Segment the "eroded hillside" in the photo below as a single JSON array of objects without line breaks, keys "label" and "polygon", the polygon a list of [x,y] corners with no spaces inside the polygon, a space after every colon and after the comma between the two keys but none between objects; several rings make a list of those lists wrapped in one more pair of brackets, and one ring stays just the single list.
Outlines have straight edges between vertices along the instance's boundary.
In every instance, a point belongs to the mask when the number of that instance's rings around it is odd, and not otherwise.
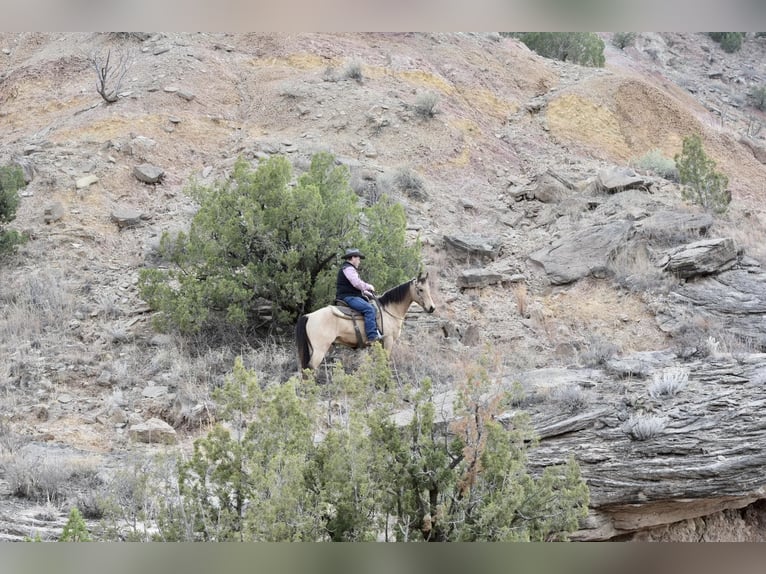
[{"label": "eroded hillside", "polygon": [[[58,449],[79,449],[99,468],[159,447],[130,440],[128,428],[157,417],[171,424],[184,448],[206,427],[187,424],[196,405],[205,404],[241,349],[215,349],[193,356],[188,341],[155,333],[136,288],[139,269],[149,264],[162,232],[188,227],[196,207],[184,190],[191,180],[206,184],[227,176],[239,155],[253,161],[284,153],[300,172],[316,151],[328,150],[350,169],[352,186],[360,196],[379,191],[397,170],[412,169],[423,181],[424,194],[414,197],[390,189],[407,208],[409,232],[423,241],[438,308],[435,318],[412,314],[394,356],[399,362],[416,361],[408,344],[424,343],[445,386],[487,347],[502,357],[497,380],[510,381],[542,368],[578,369],[643,352],[670,352],[677,363],[692,346],[688,325],[703,322],[696,338],[716,337],[721,351],[743,353],[750,342],[726,338],[726,320],[713,315],[689,319],[683,328],[665,328],[671,280],[656,270],[657,254],[672,243],[625,244],[607,255],[609,265],[568,283],[557,284],[531,256],[586,226],[615,220],[637,222],[661,211],[698,212],[681,201],[677,184],[648,173],[631,194],[610,196],[597,186],[603,170],[623,168],[653,149],[673,158],[685,136],[700,133],[707,153],[729,177],[733,200],[729,213],[703,228],[711,236],[732,238],[753,267],[763,258],[763,184],[766,168],[756,157],[765,144],[760,129],[764,115],[746,102],[747,91],[764,80],[763,39],[751,39],[738,54],[725,54],[704,34],[645,34],[623,51],[607,43],[607,67],[598,70],[541,58],[517,41],[492,34],[83,34],[1,33],[0,38],[0,162],[21,164],[29,178],[14,225],[32,238],[2,270],[0,330],[7,462],[29,441]],[[129,53],[132,62],[115,103],[106,104],[96,92],[92,54]],[[297,370],[288,337],[245,352],[250,364],[285,379]],[[570,184],[563,196],[543,198],[540,181],[547,171]],[[47,522],[6,527],[6,537],[23,536],[32,528],[54,529],[63,517],[56,509]],[[165,170],[161,184],[146,184],[135,176],[134,167],[148,163]],[[492,244],[488,255],[462,253],[449,238]],[[591,382],[635,381],[627,369],[614,368],[591,378]],[[476,268],[500,278],[466,289],[465,272]],[[419,96],[435,96],[438,113],[431,119],[416,112]],[[10,515],[29,505],[5,492]],[[134,225],[119,224],[123,213],[140,215]],[[602,527],[594,537],[630,533]],[[741,528],[742,536],[758,540],[759,529]]]}]

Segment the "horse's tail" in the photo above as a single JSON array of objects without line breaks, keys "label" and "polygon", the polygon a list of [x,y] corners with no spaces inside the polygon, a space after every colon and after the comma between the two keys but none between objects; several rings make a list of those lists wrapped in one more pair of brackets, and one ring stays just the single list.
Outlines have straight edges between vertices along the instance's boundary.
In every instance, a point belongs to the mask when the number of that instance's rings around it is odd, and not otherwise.
[{"label": "horse's tail", "polygon": [[309,346],[309,341],[306,328],[308,320],[308,315],[302,315],[297,322],[295,333],[295,338],[298,356],[298,360],[301,372],[304,369],[308,368],[311,354]]}]

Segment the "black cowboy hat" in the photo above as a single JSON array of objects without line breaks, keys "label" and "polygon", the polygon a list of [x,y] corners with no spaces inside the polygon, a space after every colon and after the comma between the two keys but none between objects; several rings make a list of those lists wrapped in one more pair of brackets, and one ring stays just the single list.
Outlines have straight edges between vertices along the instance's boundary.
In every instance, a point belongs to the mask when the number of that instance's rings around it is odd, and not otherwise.
[{"label": "black cowboy hat", "polygon": [[358,249],[354,248],[349,248],[351,249],[346,249],[345,253],[342,258],[345,259],[349,259],[354,256],[358,256],[362,259],[366,258],[365,257]]}]

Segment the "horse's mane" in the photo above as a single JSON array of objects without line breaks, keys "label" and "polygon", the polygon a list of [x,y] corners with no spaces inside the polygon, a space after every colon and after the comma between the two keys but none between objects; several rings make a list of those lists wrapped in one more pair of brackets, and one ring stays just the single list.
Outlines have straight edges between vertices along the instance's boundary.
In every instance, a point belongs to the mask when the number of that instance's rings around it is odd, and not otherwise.
[{"label": "horse's mane", "polygon": [[379,301],[382,306],[399,303],[403,301],[407,297],[412,280],[410,280],[386,291],[380,296]]}]

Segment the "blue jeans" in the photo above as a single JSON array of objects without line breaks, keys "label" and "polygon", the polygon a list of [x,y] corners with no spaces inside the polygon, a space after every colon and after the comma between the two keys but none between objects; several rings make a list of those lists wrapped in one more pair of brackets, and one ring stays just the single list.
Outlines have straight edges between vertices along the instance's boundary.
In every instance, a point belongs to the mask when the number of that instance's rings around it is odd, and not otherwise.
[{"label": "blue jeans", "polygon": [[343,299],[351,308],[362,313],[364,317],[364,321],[366,334],[368,340],[373,340],[377,338],[376,310],[373,305],[363,298],[356,296],[348,296]]}]

